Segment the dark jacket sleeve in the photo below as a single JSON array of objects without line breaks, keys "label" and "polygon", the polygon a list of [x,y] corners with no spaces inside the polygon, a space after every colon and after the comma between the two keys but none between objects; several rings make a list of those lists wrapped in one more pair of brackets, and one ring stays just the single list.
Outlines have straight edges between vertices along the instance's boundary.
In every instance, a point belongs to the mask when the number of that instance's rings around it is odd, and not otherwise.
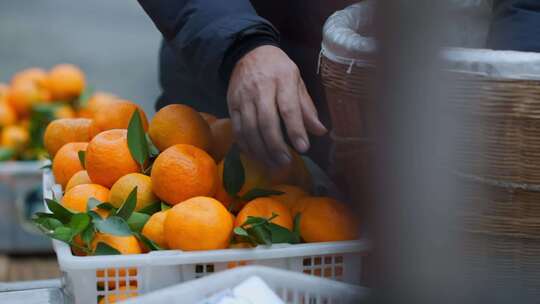
[{"label": "dark jacket sleeve", "polygon": [[235,62],[245,53],[257,46],[263,44],[276,44],[279,38],[278,32],[269,22],[257,15],[249,0],[138,0],[141,5],[161,32],[179,62],[191,76],[199,83],[207,85],[208,89],[223,89]]},{"label": "dark jacket sleeve", "polygon": [[488,48],[502,50],[510,50],[534,52],[540,52],[540,0],[494,0],[493,17],[487,44]]}]

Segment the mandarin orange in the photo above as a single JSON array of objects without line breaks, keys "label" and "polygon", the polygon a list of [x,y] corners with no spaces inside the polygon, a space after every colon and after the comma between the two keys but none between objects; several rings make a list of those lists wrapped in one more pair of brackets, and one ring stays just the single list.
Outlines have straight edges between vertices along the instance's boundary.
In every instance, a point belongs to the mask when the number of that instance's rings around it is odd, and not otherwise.
[{"label": "mandarin orange", "polygon": [[230,214],[221,203],[214,199],[209,197],[194,197],[176,205],[168,211],[164,224],[165,236],[169,248],[187,251],[198,250],[214,250],[227,248],[232,234],[233,222]]},{"label": "mandarin orange", "polygon": [[171,104],[161,109],[156,113],[149,126],[148,133],[152,141],[161,152],[172,146],[178,144],[187,144],[195,146],[208,152],[210,152],[212,141],[212,137],[209,125],[198,112],[188,106],[179,104]]},{"label": "mandarin orange", "polygon": [[171,147],[162,152],[155,160],[152,168],[151,175],[153,192],[162,200],[171,205],[182,203],[185,200],[197,196],[214,196],[217,186],[217,169],[214,160],[204,151],[194,146],[182,144],[178,144]]},{"label": "mandarin orange", "polygon": [[74,142],[72,143],[68,143],[63,146],[58,150],[53,159],[52,164],[52,169],[56,182],[61,185],[65,188],[69,180],[73,175],[79,171],[84,170],[83,166],[82,166],[78,155],[79,151],[86,151],[88,143],[78,142]]},{"label": "mandarin orange", "polygon": [[87,171],[90,178],[93,182],[97,183],[109,188],[119,179],[126,174],[140,172],[140,165],[132,158],[127,141],[127,130],[123,129],[114,129],[102,132],[95,136],[88,145],[85,162]]}]

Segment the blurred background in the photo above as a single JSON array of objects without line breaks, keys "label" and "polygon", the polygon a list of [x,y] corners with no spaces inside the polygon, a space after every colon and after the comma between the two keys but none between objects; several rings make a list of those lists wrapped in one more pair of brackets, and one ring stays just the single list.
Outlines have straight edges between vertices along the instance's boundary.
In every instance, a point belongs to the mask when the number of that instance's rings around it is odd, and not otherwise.
[{"label": "blurred background", "polygon": [[[158,77],[158,53],[161,36],[147,16],[136,1],[77,0],[40,1],[22,0],[20,1],[0,1],[0,83],[8,83],[12,75],[21,70],[32,67],[40,67],[47,70],[58,63],[71,63],[80,67],[86,74],[87,82],[92,89],[106,91],[141,105],[150,118],[154,114],[154,102],[159,94]],[[0,189],[0,281],[13,281],[56,277],[60,275],[55,258],[50,247],[50,240],[32,230],[28,224],[23,226],[19,225],[20,219],[15,214],[30,215],[36,207],[41,207],[41,180],[30,176],[22,177],[22,184],[2,175]],[[41,252],[42,256],[31,256],[37,252]],[[20,198],[17,193],[24,193]]]},{"label": "blurred background", "polygon": [[58,63],[70,63],[80,66],[87,76],[88,84],[95,89],[107,91],[131,100],[143,106],[150,118],[154,112],[153,104],[159,94],[158,77],[158,52],[161,35],[136,1],[78,0],[34,1],[26,0],[17,1],[0,1],[0,58],[0,82],[7,82],[14,73],[28,67],[41,67],[47,69]]}]

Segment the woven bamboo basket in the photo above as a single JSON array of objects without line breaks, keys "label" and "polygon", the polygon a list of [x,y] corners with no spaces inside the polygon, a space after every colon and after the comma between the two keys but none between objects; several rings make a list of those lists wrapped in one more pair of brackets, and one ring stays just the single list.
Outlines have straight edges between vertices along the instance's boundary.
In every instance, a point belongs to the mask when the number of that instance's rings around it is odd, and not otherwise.
[{"label": "woven bamboo basket", "polygon": [[[463,224],[463,247],[468,269],[478,278],[478,274],[484,274],[486,282],[504,287],[511,283],[519,287],[527,294],[540,295],[540,54],[483,50],[489,23],[491,2],[487,0],[452,0],[461,6],[457,11],[460,18],[456,22],[453,45],[468,49],[448,49],[443,55],[449,72],[451,88],[447,115],[456,120],[458,128],[454,132],[456,163],[450,168],[463,191],[463,199],[457,203]],[[370,56],[375,48],[363,35],[371,20],[365,11],[350,11],[341,17],[342,24],[348,24],[352,29],[342,31],[331,43],[323,43],[321,71],[333,123],[334,157],[335,164],[348,179],[354,196],[361,198],[365,194],[359,186],[368,173],[359,171],[369,168],[375,147],[376,131],[373,127],[373,93],[370,88],[376,71]],[[366,18],[365,22],[353,18]],[[358,40],[356,45],[349,40]],[[340,44],[349,47],[339,48]]]},{"label": "woven bamboo basket", "polygon": [[325,24],[320,63],[320,72],[325,92],[333,128],[331,135],[333,144],[330,156],[332,174],[337,180],[344,181],[351,199],[361,206],[370,198],[371,166],[375,149],[375,137],[373,87],[375,68],[373,57],[374,43],[373,39],[368,38],[371,24],[372,8],[369,0],[349,7],[332,15]]},{"label": "woven bamboo basket", "polygon": [[457,163],[454,172],[464,192],[464,199],[460,204],[461,215],[464,222],[466,244],[465,248],[470,264],[490,271],[484,274],[492,283],[504,285],[511,281],[528,294],[540,295],[540,54],[463,49],[450,51],[450,65],[458,70],[452,71],[454,86],[451,91],[450,105],[451,113],[459,122],[455,135]]}]

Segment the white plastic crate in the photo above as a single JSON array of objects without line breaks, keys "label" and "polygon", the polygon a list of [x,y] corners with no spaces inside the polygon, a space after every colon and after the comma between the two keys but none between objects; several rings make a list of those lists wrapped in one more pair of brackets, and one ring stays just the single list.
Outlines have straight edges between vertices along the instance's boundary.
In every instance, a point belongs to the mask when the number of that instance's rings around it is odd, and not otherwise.
[{"label": "white plastic crate", "polygon": [[170,287],[128,300],[125,304],[163,303],[202,304],[208,298],[218,295],[225,290],[233,288],[244,281],[254,276],[261,278],[285,303],[295,304],[306,303],[315,304],[330,303],[337,304],[358,303],[367,297],[369,290],[358,286],[288,271],[258,266],[247,266],[240,268],[229,270],[200,279]]},{"label": "white plastic crate", "polygon": [[32,214],[38,211],[43,211],[41,184],[41,180],[42,173],[40,168],[46,163],[41,161],[6,161],[0,163],[0,193],[2,193],[0,200],[0,252],[19,253],[51,252],[52,248],[50,240],[39,232],[32,224],[29,220]]},{"label": "white plastic crate", "polygon": [[[176,284],[203,277],[209,274],[245,265],[260,265],[328,278],[356,285],[361,284],[361,264],[369,249],[368,241],[353,241],[301,244],[276,244],[270,247],[262,246],[251,249],[230,249],[206,251],[195,251],[185,252],[178,250],[154,251],[146,254],[78,257],[73,255],[68,245],[62,242],[53,240],[53,244],[63,276],[66,298],[71,302],[79,304],[95,304],[99,297],[117,293],[114,289],[118,286],[130,285],[134,286],[123,293],[132,293],[143,294]],[[58,199],[62,198],[61,186],[55,183],[51,172],[47,169],[43,174],[44,198],[54,198]]]}]

